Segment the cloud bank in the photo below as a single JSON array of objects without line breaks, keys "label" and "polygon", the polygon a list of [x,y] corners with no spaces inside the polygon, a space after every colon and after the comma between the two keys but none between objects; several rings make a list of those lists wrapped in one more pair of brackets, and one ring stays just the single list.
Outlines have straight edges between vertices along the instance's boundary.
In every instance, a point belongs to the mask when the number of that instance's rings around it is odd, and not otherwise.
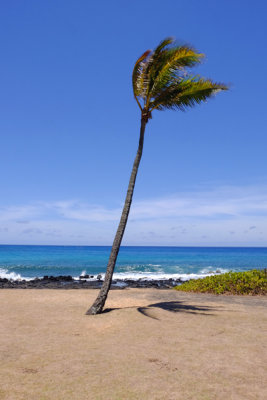
[{"label": "cloud bank", "polygon": [[[134,200],[127,227],[123,245],[198,245],[214,246],[218,245],[233,246],[265,246],[267,242],[267,186],[223,187],[211,190],[199,190],[176,194],[166,197],[138,200]],[[95,245],[111,245],[120,216],[122,204],[115,208],[110,208],[104,205],[91,204],[77,199],[63,201],[41,202],[16,206],[9,205],[0,207],[0,243],[5,244],[60,244]]]}]

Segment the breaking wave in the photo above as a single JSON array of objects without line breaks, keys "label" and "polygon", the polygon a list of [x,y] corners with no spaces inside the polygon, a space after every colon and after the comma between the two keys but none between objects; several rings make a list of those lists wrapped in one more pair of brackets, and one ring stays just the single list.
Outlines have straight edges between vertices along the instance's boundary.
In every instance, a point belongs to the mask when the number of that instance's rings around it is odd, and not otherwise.
[{"label": "breaking wave", "polygon": [[1,279],[16,280],[21,280],[26,279],[24,280],[29,280],[29,278],[23,278],[21,275],[14,272],[10,272],[6,269],[0,268],[0,277]]}]

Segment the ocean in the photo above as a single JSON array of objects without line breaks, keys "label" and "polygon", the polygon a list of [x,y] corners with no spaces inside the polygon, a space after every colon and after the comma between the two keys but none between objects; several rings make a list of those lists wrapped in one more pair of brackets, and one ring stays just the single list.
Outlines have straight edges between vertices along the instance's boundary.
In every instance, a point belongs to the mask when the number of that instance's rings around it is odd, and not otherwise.
[{"label": "ocean", "polygon": [[[185,280],[206,276],[215,273],[221,273],[229,271],[243,271],[256,268],[267,268],[267,248],[237,247],[163,247],[141,246],[121,246],[114,274],[114,279],[161,279],[178,278]],[[104,275],[111,247],[107,246],[56,246],[0,245],[0,277],[11,279],[32,279],[36,277],[66,275],[70,275],[75,278],[85,274],[94,275],[94,280],[98,274]]]}]

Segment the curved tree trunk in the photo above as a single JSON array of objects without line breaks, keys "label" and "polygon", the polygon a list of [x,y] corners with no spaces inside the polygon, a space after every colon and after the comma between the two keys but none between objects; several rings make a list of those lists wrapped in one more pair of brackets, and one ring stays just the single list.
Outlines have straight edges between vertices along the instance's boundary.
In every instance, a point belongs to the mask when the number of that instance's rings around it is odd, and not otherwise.
[{"label": "curved tree trunk", "polygon": [[126,226],[131,205],[137,173],[141,158],[143,149],[144,135],[147,119],[142,116],[141,123],[140,134],[138,150],[136,156],[133,166],[126,197],[125,202],[120,221],[114,240],[109,259],[106,272],[104,281],[98,296],[93,304],[86,313],[88,315],[93,315],[101,313],[105,304],[106,299],[111,285],[113,273],[121,243]]}]

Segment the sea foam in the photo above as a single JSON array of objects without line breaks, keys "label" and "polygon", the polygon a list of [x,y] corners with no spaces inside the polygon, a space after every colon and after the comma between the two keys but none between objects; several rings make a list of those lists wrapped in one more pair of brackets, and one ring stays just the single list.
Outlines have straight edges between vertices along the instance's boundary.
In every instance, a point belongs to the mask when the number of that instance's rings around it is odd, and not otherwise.
[{"label": "sea foam", "polygon": [[23,279],[27,280],[27,278],[22,278],[22,276],[21,275],[14,272],[10,272],[6,269],[0,268],[0,277],[1,279],[16,280],[23,280]]},{"label": "sea foam", "polygon": [[[133,281],[141,280],[145,281],[162,280],[167,280],[171,279],[176,280],[187,281],[191,279],[197,279],[222,273],[227,272],[221,269],[214,271],[204,272],[204,270],[199,273],[187,273],[189,274],[181,273],[166,273],[144,272],[119,272],[113,274],[113,280],[135,280]],[[86,281],[94,281],[98,278],[95,274],[93,278],[87,278]],[[105,273],[100,273],[101,279],[105,279]],[[86,276],[86,271],[82,271],[81,276]],[[79,280],[79,277],[74,277],[75,280]]]}]

